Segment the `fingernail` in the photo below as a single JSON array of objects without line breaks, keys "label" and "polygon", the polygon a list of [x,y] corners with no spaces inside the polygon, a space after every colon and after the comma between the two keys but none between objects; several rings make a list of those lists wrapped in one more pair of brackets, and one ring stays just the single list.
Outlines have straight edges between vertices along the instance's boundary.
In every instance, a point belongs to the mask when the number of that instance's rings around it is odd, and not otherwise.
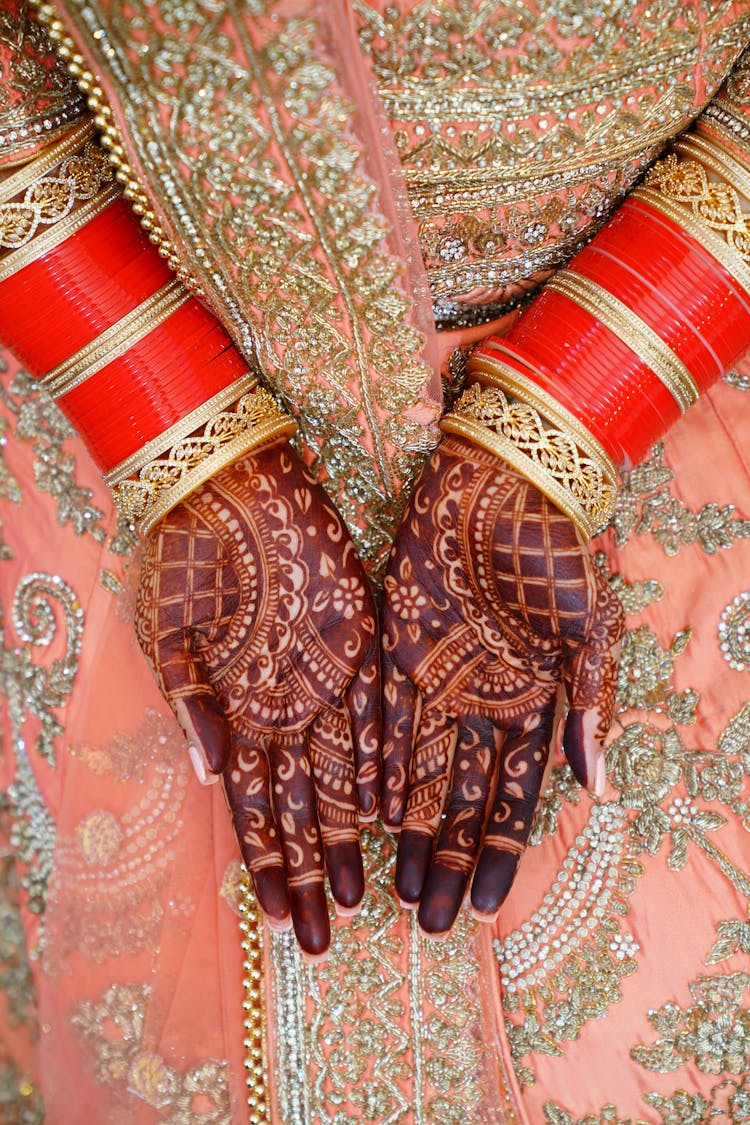
[{"label": "fingernail", "polygon": [[301,949],[302,960],[306,963],[312,965],[317,965],[325,963],[329,960],[329,951],[327,950],[321,953],[314,954]]},{"label": "fingernail", "polygon": [[604,754],[600,753],[597,758],[594,788],[594,793],[597,799],[601,801],[604,797],[606,788],[606,767]]},{"label": "fingernail", "polygon": [[500,908],[491,913],[481,913],[472,906],[471,911],[472,917],[477,921],[481,923],[493,923],[497,921],[500,912]]},{"label": "fingernail", "polygon": [[219,775],[214,774],[209,771],[206,758],[201,747],[191,743],[188,746],[188,752],[197,779],[201,785],[206,786],[214,785],[219,779]]}]

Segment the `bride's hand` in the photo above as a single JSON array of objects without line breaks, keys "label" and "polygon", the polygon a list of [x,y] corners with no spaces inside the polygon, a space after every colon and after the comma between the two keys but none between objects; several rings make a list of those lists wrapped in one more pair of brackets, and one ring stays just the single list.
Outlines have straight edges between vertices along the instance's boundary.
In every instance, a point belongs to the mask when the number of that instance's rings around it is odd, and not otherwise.
[{"label": "bride's hand", "polygon": [[335,509],[286,443],[250,455],[221,471],[166,516],[146,542],[136,614],[137,635],[164,694],[185,731],[196,770],[206,781],[221,774],[242,855],[252,875],[260,904],[275,927],[283,928],[291,919],[303,950],[312,955],[324,952],[331,939],[323,876],[326,869],[335,901],[344,912],[356,909],[364,891],[357,822],[375,817],[379,787],[379,691],[375,610],[355,549]]},{"label": "bride's hand", "polygon": [[417,486],[393,550],[386,578],[383,620],[384,750],[383,816],[386,823],[401,828],[396,875],[397,892],[404,903],[419,904],[419,924],[432,935],[450,929],[471,879],[471,903],[477,916],[492,919],[507,894],[529,834],[564,692],[570,707],[564,730],[564,751],[579,782],[596,790],[603,784],[602,742],[613,712],[622,617],[619,603],[592,563],[591,556],[571,522],[532,485],[490,453],[459,437],[448,437],[429,462]]}]

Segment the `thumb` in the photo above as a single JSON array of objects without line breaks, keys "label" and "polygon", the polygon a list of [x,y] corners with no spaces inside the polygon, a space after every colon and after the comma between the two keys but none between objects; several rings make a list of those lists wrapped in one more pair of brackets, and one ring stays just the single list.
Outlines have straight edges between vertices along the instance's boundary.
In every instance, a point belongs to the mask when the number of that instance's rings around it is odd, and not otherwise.
[{"label": "thumb", "polygon": [[621,604],[609,587],[602,579],[586,640],[581,642],[567,641],[564,645],[564,682],[570,707],[564,728],[563,747],[567,759],[578,781],[600,799],[604,796],[605,786],[604,742],[613,718],[617,692],[619,659],[624,625]]},{"label": "thumb", "polygon": [[229,723],[211,685],[208,672],[199,654],[193,651],[189,635],[184,630],[161,638],[152,658],[155,673],[162,693],[172,709],[186,736],[189,754],[198,780],[205,785],[215,784],[229,759],[231,740]]}]

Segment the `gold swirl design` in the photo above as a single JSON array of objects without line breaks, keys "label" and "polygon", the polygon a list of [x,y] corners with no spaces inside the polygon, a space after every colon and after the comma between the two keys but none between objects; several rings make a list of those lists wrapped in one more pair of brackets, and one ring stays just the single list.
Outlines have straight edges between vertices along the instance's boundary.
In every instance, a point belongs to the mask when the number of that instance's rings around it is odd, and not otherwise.
[{"label": "gold swirl design", "polygon": [[616,474],[609,458],[591,456],[573,436],[546,421],[534,407],[524,402],[512,401],[500,387],[475,383],[464,394],[452,413],[445,416],[441,424],[442,431],[463,436],[500,457],[523,475],[568,516],[585,538],[592,538],[612,517],[616,495]]},{"label": "gold swirl design", "polygon": [[[263,388],[257,386],[236,400],[236,405],[215,411],[206,419],[206,404],[147,447],[150,454],[157,442],[165,452],[155,454],[144,463],[138,464],[142,453],[116,467],[105,479],[112,489],[117,507],[123,517],[130,522],[138,521],[142,534],[148,534],[160,520],[182,500],[217,472],[253,449],[271,444],[292,435],[297,427],[294,420],[282,411],[271,394]],[[174,437],[181,429],[182,437]],[[130,475],[124,476],[126,465]]]}]

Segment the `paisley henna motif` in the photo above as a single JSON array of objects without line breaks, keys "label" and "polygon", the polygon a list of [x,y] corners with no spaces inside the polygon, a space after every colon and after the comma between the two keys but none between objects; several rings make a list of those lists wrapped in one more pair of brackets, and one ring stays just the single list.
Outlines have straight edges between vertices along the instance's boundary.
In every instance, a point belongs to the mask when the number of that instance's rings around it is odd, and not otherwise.
[{"label": "paisley henna motif", "polygon": [[335,899],[343,910],[356,908],[364,892],[357,819],[375,816],[379,783],[379,680],[374,606],[356,552],[335,510],[286,444],[251,455],[220,472],[169,514],[157,527],[145,548],[136,616],[137,634],[162,690],[187,733],[192,755],[205,758],[211,773],[221,773],[243,857],[255,881],[259,902],[278,926],[291,916],[302,947],[311,954],[323,952],[330,938],[324,887],[326,867]]},{"label": "paisley henna motif", "polygon": [[479,915],[493,916],[507,894],[530,830],[548,756],[563,687],[570,707],[564,734],[565,752],[580,783],[594,785],[602,741],[612,717],[622,616],[617,599],[595,569],[588,552],[571,522],[529,483],[491,454],[459,438],[449,437],[431,459],[417,487],[395,545],[385,581],[386,596],[383,619],[384,731],[384,818],[401,829],[396,886],[404,903],[419,903],[419,923],[430,933],[446,932],[454,920],[473,872],[472,904]]}]

